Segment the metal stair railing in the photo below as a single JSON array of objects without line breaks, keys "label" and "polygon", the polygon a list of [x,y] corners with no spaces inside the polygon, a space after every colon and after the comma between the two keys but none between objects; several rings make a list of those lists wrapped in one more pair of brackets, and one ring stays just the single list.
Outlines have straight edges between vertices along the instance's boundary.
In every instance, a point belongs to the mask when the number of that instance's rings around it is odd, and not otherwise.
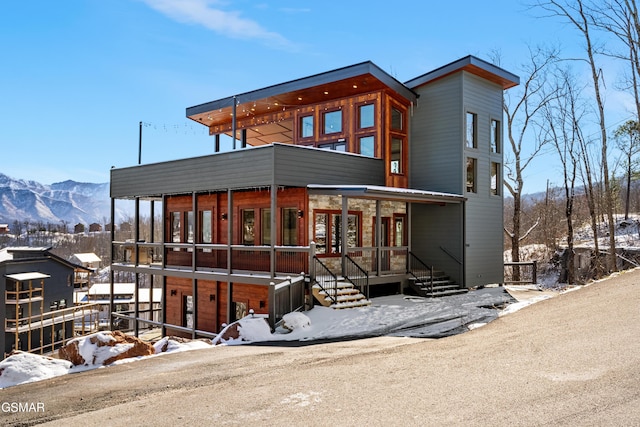
[{"label": "metal stair railing", "polygon": [[427,265],[414,254],[409,250],[408,265],[408,273],[412,275],[419,283],[429,284],[430,292],[433,293],[433,289],[434,267]]},{"label": "metal stair railing", "polygon": [[[315,282],[326,294],[334,303],[338,302],[337,288],[338,278],[318,257],[314,255],[313,258],[315,275],[314,280]],[[333,293],[330,292],[332,289]]]},{"label": "metal stair railing", "polygon": [[345,279],[354,285],[362,294],[366,295],[367,300],[369,297],[369,273],[353,260],[349,255],[345,255]]}]

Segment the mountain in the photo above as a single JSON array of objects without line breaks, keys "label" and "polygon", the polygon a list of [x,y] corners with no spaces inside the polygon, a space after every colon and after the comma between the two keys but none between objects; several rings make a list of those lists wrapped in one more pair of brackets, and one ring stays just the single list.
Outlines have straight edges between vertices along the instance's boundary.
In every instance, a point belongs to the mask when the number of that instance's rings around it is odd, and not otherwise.
[{"label": "mountain", "polygon": [[45,185],[35,181],[15,179],[0,173],[0,223],[10,224],[17,220],[21,222],[25,221],[58,224],[62,222],[72,225],[79,223],[86,224],[97,223],[102,225],[110,220],[110,206],[109,183],[82,183],[69,180],[49,185]]}]

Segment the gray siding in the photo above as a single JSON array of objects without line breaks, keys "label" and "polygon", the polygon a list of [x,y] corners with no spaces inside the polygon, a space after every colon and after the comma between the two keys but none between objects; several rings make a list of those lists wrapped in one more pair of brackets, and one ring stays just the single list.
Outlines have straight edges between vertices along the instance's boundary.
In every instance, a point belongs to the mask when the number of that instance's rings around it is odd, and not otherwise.
[{"label": "gray siding", "polygon": [[[412,250],[420,259],[428,265],[432,265],[436,270],[443,271],[459,284],[464,285],[462,267],[457,261],[463,262],[464,253],[463,246],[463,204],[436,205],[430,204],[412,204],[412,222],[411,226]],[[457,258],[457,260],[453,259],[445,250]]]},{"label": "gray siding", "polygon": [[463,194],[463,183],[460,171],[463,167],[463,160],[460,148],[463,142],[463,123],[461,113],[462,107],[462,74],[454,74],[418,89],[420,96],[418,106],[414,108],[411,124],[410,155],[410,187],[424,190]]},{"label": "gray siding", "polygon": [[[492,283],[501,283],[503,279],[503,206],[502,195],[496,196],[490,194],[490,163],[495,160],[502,165],[502,154],[490,154],[490,119],[502,120],[503,116],[502,112],[503,92],[501,87],[469,73],[464,73],[464,89],[463,114],[469,111],[477,114],[478,126],[478,149],[465,149],[465,156],[470,156],[478,159],[477,182],[477,194],[467,193],[466,212],[466,278],[468,287]],[[502,193],[502,185],[498,186]],[[464,168],[460,173],[465,174]]]},{"label": "gray siding", "polygon": [[111,170],[111,198],[128,198],[208,191],[219,191],[230,189],[252,188],[272,185],[305,186],[310,183],[319,184],[357,184],[384,185],[384,165],[382,160],[324,150],[320,150],[281,144],[258,147],[206,156]]}]

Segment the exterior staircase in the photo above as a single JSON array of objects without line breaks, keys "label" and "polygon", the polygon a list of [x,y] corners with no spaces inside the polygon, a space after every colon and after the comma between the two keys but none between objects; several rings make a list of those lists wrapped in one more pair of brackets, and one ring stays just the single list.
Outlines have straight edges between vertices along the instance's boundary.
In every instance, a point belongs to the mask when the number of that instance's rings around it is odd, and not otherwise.
[{"label": "exterior staircase", "polygon": [[467,293],[468,289],[462,287],[458,284],[450,279],[444,272],[433,271],[433,278],[429,275],[419,279],[414,276],[409,278],[409,287],[420,296],[433,298]]},{"label": "exterior staircase", "polygon": [[337,281],[323,282],[322,278],[317,278],[317,282],[312,287],[313,296],[321,305],[337,309],[371,306],[371,301],[364,296],[353,284],[339,277]]}]

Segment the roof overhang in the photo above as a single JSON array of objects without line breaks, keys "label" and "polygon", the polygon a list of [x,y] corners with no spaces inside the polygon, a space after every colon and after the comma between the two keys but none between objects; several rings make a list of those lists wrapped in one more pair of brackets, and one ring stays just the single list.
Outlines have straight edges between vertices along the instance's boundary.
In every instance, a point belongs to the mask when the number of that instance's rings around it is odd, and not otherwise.
[{"label": "roof overhang", "polygon": [[385,89],[390,89],[409,102],[415,102],[417,94],[403,84],[371,62],[368,61],[361,63],[247,92],[186,108],[186,116],[191,119],[208,127],[225,125],[231,123],[233,115],[233,104],[236,103],[236,118],[240,119],[270,114],[286,109],[321,103],[327,101]]},{"label": "roof overhang", "polygon": [[463,203],[466,199],[464,196],[450,193],[434,192],[415,189],[411,189],[379,186],[357,185],[327,185],[311,184],[307,186],[309,194],[314,194],[344,196],[354,198],[361,198],[379,200],[390,200],[417,203]]},{"label": "roof overhang", "polygon": [[20,282],[32,280],[36,280],[50,278],[50,275],[45,274],[38,272],[25,272],[27,273],[7,274],[6,277]]},{"label": "roof overhang", "polygon": [[450,63],[406,82],[406,86],[413,89],[444,77],[456,72],[465,71],[502,86],[503,90],[519,85],[520,80],[518,76],[490,63],[470,55]]}]

